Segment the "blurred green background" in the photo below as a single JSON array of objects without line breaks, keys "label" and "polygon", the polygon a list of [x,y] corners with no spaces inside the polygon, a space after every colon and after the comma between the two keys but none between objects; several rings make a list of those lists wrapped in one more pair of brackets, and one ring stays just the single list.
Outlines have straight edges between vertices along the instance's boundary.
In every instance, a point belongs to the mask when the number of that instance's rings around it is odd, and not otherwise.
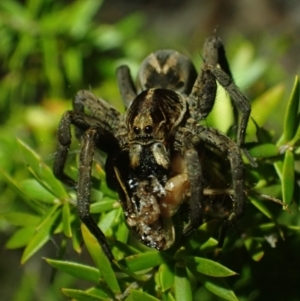
[{"label": "blurred green background", "polygon": [[[199,70],[201,63],[202,46],[207,36],[214,34],[215,29],[224,42],[235,81],[250,100],[263,99],[264,92],[269,91],[266,97],[274,96],[273,106],[267,109],[267,118],[261,120],[277,141],[281,137],[284,113],[295,76],[299,73],[300,33],[300,5],[297,1],[263,0],[200,1],[194,0],[112,1],[82,0],[73,1],[35,0],[22,1],[10,0],[1,0],[0,7],[0,168],[17,182],[29,175],[23,155],[16,138],[23,140],[35,150],[46,164],[52,166],[56,143],[56,129],[63,112],[71,107],[71,99],[79,89],[90,89],[122,111],[123,109],[115,78],[115,69],[124,62],[129,65],[134,76],[137,72],[138,67],[144,57],[153,51],[162,48],[175,49],[191,57]],[[57,274],[53,286],[50,290],[51,268],[40,257],[57,257],[59,241],[54,237],[24,265],[19,265],[23,249],[8,249],[4,246],[16,229],[15,224],[2,217],[0,224],[0,282],[1,300],[65,300],[58,288],[74,284],[74,279],[64,274]],[[243,266],[241,272],[245,276],[235,282],[236,294],[243,300],[284,300],[293,301],[300,300],[300,286],[296,287],[300,276],[300,263],[299,259],[300,241],[296,235],[279,242],[276,248],[267,248],[262,261],[250,263],[246,253],[236,253],[239,257],[234,259]],[[27,211],[27,205],[0,174],[0,215],[15,211]],[[66,257],[79,262],[89,260],[85,253],[80,255],[69,250]],[[299,226],[299,215],[295,205],[288,220],[295,226]],[[233,270],[237,263],[226,257],[223,262]],[[208,294],[205,300],[222,300]],[[78,150],[78,144],[73,151],[74,157]],[[248,278],[249,284],[241,283]],[[296,203],[299,197],[295,193]],[[243,259],[249,263],[243,265]]]}]

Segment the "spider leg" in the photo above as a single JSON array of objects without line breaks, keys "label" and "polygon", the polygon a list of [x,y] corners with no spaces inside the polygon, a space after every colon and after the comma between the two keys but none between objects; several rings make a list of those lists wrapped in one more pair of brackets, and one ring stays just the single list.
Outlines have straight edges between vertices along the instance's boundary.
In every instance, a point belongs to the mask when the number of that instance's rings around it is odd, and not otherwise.
[{"label": "spider leg", "polygon": [[[107,130],[114,128],[119,125],[120,118],[121,114],[108,103],[102,99],[95,96],[92,92],[85,90],[80,90],[75,96],[72,103],[73,107],[73,111],[81,113],[84,113],[85,109],[88,111],[89,115],[93,117],[98,119],[99,123],[101,122],[101,127]],[[75,132],[76,136],[79,140],[83,133],[83,129],[76,127]]]},{"label": "spider leg", "polygon": [[207,39],[204,45],[203,50],[203,67],[196,80],[193,88],[189,98],[190,103],[194,113],[194,119],[199,120],[206,118],[211,111],[214,105],[217,90],[217,86],[215,76],[205,67],[208,65],[216,66],[219,64],[220,66],[228,76],[232,78],[231,72],[229,66],[225,53],[225,50],[223,44],[219,38],[214,36]]},{"label": "spider leg", "polygon": [[70,127],[72,122],[71,117],[72,111],[67,111],[63,116],[59,125],[58,132],[58,143],[57,147],[56,154],[53,166],[53,172],[56,178],[60,180],[67,185],[71,187],[76,187],[76,182],[64,172],[64,168],[67,158],[71,142],[71,134]]},{"label": "spider leg", "polygon": [[117,68],[117,79],[119,88],[121,95],[122,98],[126,108],[130,108],[129,107],[137,95],[135,86],[134,85],[128,66],[124,65]]},{"label": "spider leg", "polygon": [[214,75],[209,71],[203,68],[196,80],[193,88],[191,93],[188,98],[188,100],[190,107],[190,111],[194,119],[199,121],[206,118],[211,111],[214,105],[215,100],[217,91],[217,86]]},{"label": "spider leg", "polygon": [[[78,212],[80,218],[99,242],[108,258],[113,261],[113,256],[105,239],[104,235],[91,216],[89,212],[90,189],[91,181],[91,171],[94,154],[95,144],[97,148],[99,148],[108,153],[112,153],[117,150],[119,146],[117,141],[112,132],[104,128],[101,121],[91,116],[87,115],[82,112],[71,111],[67,111],[63,116],[58,129],[58,143],[57,152],[53,167],[53,171],[55,176],[69,186],[77,186]],[[64,168],[71,142],[71,125],[74,125],[82,131],[81,140],[81,148],[79,162],[78,181],[77,183],[64,172]],[[100,141],[106,141],[106,143],[100,146]]]},{"label": "spider leg", "polygon": [[203,50],[204,63],[207,64],[211,65],[216,66],[219,64],[220,67],[228,76],[232,78],[232,74],[230,68],[225,52],[225,49],[223,44],[220,38],[216,36],[211,36],[213,37],[210,37],[206,40],[204,45]]},{"label": "spider leg", "polygon": [[190,234],[194,229],[197,229],[202,222],[203,193],[203,176],[202,167],[199,159],[198,146],[197,144],[198,140],[196,135],[196,144],[194,140],[196,124],[194,122],[192,126],[188,125],[188,128],[183,127],[179,129],[175,135],[175,140],[174,144],[175,150],[181,151],[184,160],[186,165],[186,172],[190,183],[189,190],[189,213],[190,221],[183,231],[183,235],[186,236]]},{"label": "spider leg", "polygon": [[230,215],[227,220],[223,222],[220,232],[219,237],[219,245],[222,245],[227,231],[236,221],[238,219],[244,215],[246,208],[246,204],[244,188],[244,172],[243,163],[239,146],[228,137],[217,130],[216,129],[202,126],[198,126],[197,133],[197,137],[200,147],[202,143],[216,148],[227,157],[230,163],[231,169],[233,190],[234,192],[234,200],[233,209]]},{"label": "spider leg", "polygon": [[186,162],[187,166],[187,170],[188,176],[190,183],[190,198],[189,202],[190,210],[190,223],[184,231],[184,235],[188,235],[193,229],[197,229],[202,222],[202,211],[203,191],[204,187],[203,186],[203,181],[202,168],[199,160],[198,153],[194,147],[190,146],[184,153],[184,158]]},{"label": "spider leg", "polygon": [[243,146],[245,139],[246,129],[251,111],[251,107],[249,102],[247,98],[243,95],[239,89],[235,84],[230,76],[220,69],[212,65],[207,65],[205,69],[213,74],[216,79],[227,91],[231,97],[237,108],[241,113],[240,124],[239,122],[237,137],[237,142],[238,146]]},{"label": "spider leg", "polygon": [[67,111],[63,116],[59,125],[58,130],[58,144],[55,158],[53,166],[53,172],[56,178],[57,178],[67,185],[71,187],[75,187],[77,183],[64,172],[64,168],[67,158],[72,139],[71,134],[71,125],[75,125],[79,129],[81,137],[85,131],[92,127],[93,128],[97,129],[98,135],[105,141],[110,141],[103,144],[96,146],[106,152],[112,152],[118,149],[118,143],[112,132],[107,129],[106,128],[105,124],[96,118],[85,114],[82,112],[71,111]]},{"label": "spider leg", "polygon": [[94,154],[95,144],[96,139],[97,141],[97,130],[93,128],[90,128],[83,134],[82,139],[82,145],[80,153],[79,162],[78,182],[77,189],[77,200],[78,214],[83,223],[86,225],[89,230],[95,237],[98,241],[107,257],[108,257],[111,262],[114,258],[113,255],[107,242],[104,233],[100,230],[95,221],[90,214],[90,194],[91,176],[91,172]]},{"label": "spider leg", "polygon": [[[235,119],[238,121],[236,109],[241,112],[240,122],[238,126],[237,143],[240,147],[244,144],[245,138],[245,133],[251,110],[250,104],[247,98],[241,93],[239,89],[234,83],[228,62],[225,53],[224,45],[219,38],[214,36],[206,40],[203,50],[204,58],[203,56],[204,63],[202,69],[197,78],[189,98],[188,100],[192,109],[191,111],[193,116],[196,120],[200,120],[206,118],[213,108],[216,96],[217,86],[216,80],[226,89],[235,105],[234,112],[235,110]],[[218,64],[220,68],[217,67]]]}]

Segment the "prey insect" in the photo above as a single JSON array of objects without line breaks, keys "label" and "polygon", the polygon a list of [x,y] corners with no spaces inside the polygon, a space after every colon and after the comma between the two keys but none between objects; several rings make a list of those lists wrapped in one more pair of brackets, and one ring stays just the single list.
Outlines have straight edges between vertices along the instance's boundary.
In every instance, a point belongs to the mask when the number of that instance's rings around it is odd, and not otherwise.
[{"label": "prey insect", "polygon": [[[78,211],[79,217],[97,239],[109,259],[113,261],[113,256],[104,234],[93,219],[89,210],[92,165],[95,151],[99,149],[107,154],[105,168],[108,186],[118,192],[127,223],[141,242],[150,247],[160,250],[167,250],[175,241],[174,226],[171,217],[181,208],[183,203],[188,204],[189,210],[188,222],[182,233],[186,235],[201,224],[206,213],[207,197],[203,192],[214,183],[206,153],[218,153],[220,161],[228,162],[231,177],[230,186],[233,192],[231,206],[222,223],[220,235],[222,241],[226,232],[245,212],[244,171],[241,150],[245,137],[245,132],[251,108],[249,102],[233,82],[223,45],[217,37],[207,39],[204,48],[204,64],[199,74],[190,60],[182,54],[172,50],[160,50],[151,54],[142,62],[138,76],[138,83],[135,87],[128,66],[120,66],[117,71],[117,76],[120,92],[127,110],[123,115],[103,100],[88,91],[79,91],[73,101],[73,110],[67,111],[63,116],[58,129],[58,147],[53,169],[55,176],[66,184],[77,188]],[[205,119],[212,109],[216,97],[217,81],[228,91],[241,116],[238,126],[237,143],[216,129],[199,124],[200,120]],[[71,125],[75,126],[77,136],[81,139],[81,147],[79,159],[78,178],[77,183],[63,171],[71,142]]]}]

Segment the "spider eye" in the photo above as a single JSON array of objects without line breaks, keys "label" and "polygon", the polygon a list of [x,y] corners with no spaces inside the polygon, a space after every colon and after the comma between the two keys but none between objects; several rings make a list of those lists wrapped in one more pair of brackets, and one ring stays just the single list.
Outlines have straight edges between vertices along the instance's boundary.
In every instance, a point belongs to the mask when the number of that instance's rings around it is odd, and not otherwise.
[{"label": "spider eye", "polygon": [[140,128],[135,126],[134,128],[133,126],[133,130],[136,135],[139,135],[140,133]]},{"label": "spider eye", "polygon": [[153,130],[153,127],[149,125],[147,125],[144,130],[146,134],[151,134]]}]

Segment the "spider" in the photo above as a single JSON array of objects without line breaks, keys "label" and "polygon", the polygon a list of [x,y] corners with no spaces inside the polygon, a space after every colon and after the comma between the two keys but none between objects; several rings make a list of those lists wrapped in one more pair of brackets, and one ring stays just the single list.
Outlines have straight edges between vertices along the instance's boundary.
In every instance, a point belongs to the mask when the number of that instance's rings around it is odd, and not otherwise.
[{"label": "spider", "polygon": [[[107,154],[105,166],[108,186],[118,192],[127,223],[143,244],[159,250],[166,250],[173,245],[175,238],[172,216],[181,208],[183,203],[189,205],[189,221],[182,233],[188,234],[202,223],[205,212],[207,198],[204,194],[205,188],[211,185],[207,175],[210,167],[204,168],[205,162],[209,164],[209,159],[205,159],[205,149],[216,150],[220,155],[221,160],[229,162],[232,180],[233,204],[222,224],[220,237],[245,213],[244,175],[241,151],[244,141],[246,128],[251,108],[247,99],[233,82],[222,42],[218,37],[211,37],[205,41],[203,53],[204,64],[199,75],[189,58],[173,50],[160,50],[149,55],[142,63],[139,71],[137,89],[134,84],[127,66],[122,66],[117,69],[117,78],[121,96],[127,109],[123,115],[106,102],[88,91],[79,91],[73,101],[73,109],[64,113],[58,129],[58,146],[53,168],[55,176],[66,184],[77,189],[78,214],[82,221],[96,238],[108,258],[112,261],[114,257],[103,233],[99,228],[89,212],[91,173],[95,150],[99,149]],[[227,90],[237,108],[242,114],[238,128],[237,143],[216,129],[198,123],[211,112],[216,97],[217,81]],[[71,142],[71,125],[75,126],[76,134],[81,140],[81,147],[79,159],[78,178],[77,183],[63,171]]]}]

